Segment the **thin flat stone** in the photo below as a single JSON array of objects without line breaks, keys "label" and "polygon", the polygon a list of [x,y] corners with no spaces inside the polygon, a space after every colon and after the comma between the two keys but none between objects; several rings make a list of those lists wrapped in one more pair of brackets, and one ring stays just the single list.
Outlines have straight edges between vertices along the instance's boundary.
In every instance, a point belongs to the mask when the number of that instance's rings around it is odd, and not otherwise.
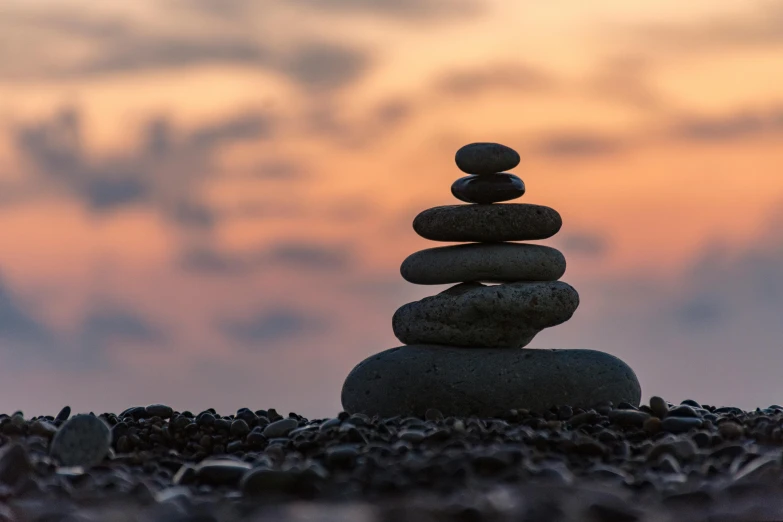
[{"label": "thin flat stone", "polygon": [[554,236],[562,227],[562,219],[558,212],[549,207],[531,204],[510,203],[487,205],[454,205],[434,207],[421,212],[413,221],[413,228],[418,235],[430,240],[456,242],[486,242],[519,241],[545,239]]},{"label": "thin flat stone", "polygon": [[465,282],[487,282],[556,281],[565,273],[566,261],[562,253],[554,248],[541,245],[505,243],[477,243],[473,244],[440,247],[422,250],[411,255],[403,261],[400,271],[404,279],[415,284],[447,284]]},{"label": "thin flat stone", "polygon": [[478,204],[489,204],[517,199],[525,194],[525,184],[519,177],[509,173],[499,173],[479,176],[471,175],[457,179],[451,186],[451,194],[461,201]]},{"label": "thin flat stone", "polygon": [[393,348],[369,357],[354,368],[348,376],[342,390],[342,406],[348,412],[385,417],[402,416],[423,416],[429,408],[437,409],[445,416],[466,416],[492,417],[512,409],[539,411],[562,405],[586,409],[603,402],[639,404],[641,393],[639,382],[631,368],[618,358],[600,351],[532,349],[510,350],[476,350],[438,346],[415,345]]},{"label": "thin flat stone", "polygon": [[497,143],[481,142],[468,144],[462,147],[458,150],[455,156],[455,161],[459,169],[468,174],[478,174],[476,175],[498,173],[512,169],[518,165],[520,161],[519,153],[508,147]]},{"label": "thin flat stone", "polygon": [[519,348],[528,344],[542,329],[560,324],[571,318],[579,303],[578,293],[569,284],[558,282],[513,283],[491,286],[474,286],[460,285],[436,295],[404,305],[395,312],[392,323],[395,336],[404,344],[435,344],[462,347]]}]

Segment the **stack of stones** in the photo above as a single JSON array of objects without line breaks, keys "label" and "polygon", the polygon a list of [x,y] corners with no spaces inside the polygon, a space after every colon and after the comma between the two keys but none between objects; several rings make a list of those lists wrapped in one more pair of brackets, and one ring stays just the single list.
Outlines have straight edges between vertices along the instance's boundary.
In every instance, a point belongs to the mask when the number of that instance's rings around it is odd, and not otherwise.
[{"label": "stack of stones", "polygon": [[541,410],[556,406],[588,407],[608,401],[638,405],[641,395],[638,380],[630,367],[612,355],[592,350],[560,350],[524,349],[541,330],[570,320],[580,301],[577,292],[569,285],[559,280],[567,269],[564,254],[548,246],[515,242],[551,238],[563,226],[559,213],[546,206],[514,203],[496,204],[521,197],[526,192],[522,179],[506,171],[518,166],[520,157],[514,150],[496,143],[474,143],[461,148],[456,155],[457,166],[468,175],[455,181],[451,188],[454,197],[469,204],[434,207],[417,215],[412,226],[420,236],[435,241],[467,243],[423,250],[410,255],[401,265],[402,276],[411,283],[427,285],[456,284],[441,293],[403,306],[393,316],[393,332],[405,346],[388,350],[362,361],[347,377],[342,394],[343,407],[349,412],[383,416],[424,415],[427,409],[436,409],[446,415],[491,417],[515,409]]}]

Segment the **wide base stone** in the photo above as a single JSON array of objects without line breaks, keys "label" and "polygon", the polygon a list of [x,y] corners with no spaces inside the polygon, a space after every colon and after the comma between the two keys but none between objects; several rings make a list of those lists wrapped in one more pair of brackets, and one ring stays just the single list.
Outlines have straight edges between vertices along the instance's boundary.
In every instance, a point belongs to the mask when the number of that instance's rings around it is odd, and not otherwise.
[{"label": "wide base stone", "polygon": [[543,410],[560,405],[587,408],[605,401],[622,402],[638,405],[641,397],[640,384],[632,369],[618,358],[600,351],[588,350],[458,348],[435,345],[413,345],[393,348],[371,356],[356,366],[347,377],[342,390],[342,405],[347,412],[388,417],[399,415],[423,416],[427,409],[435,408],[447,416],[467,416],[490,417],[515,409]]}]

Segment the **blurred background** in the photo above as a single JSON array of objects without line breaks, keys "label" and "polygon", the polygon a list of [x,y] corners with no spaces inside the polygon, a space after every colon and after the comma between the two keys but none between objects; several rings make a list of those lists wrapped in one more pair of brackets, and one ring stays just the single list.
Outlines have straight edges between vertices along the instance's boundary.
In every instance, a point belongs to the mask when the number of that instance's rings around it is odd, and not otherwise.
[{"label": "blurred background", "polygon": [[570,322],[541,333],[530,346],[603,349],[624,359],[638,374],[645,394],[749,408],[783,402],[783,171],[783,2],[778,0],[583,1],[425,0],[145,0],[128,2],[3,0],[0,10],[0,392],[2,411],[52,415],[66,403],[78,411],[116,411],[160,401],[180,409],[276,408],[318,418],[337,414],[342,381],[354,365],[371,354],[397,345],[390,322],[397,307],[443,289],[407,284],[398,273],[401,261],[415,250],[438,245],[416,237],[410,222],[425,207],[457,203],[448,189],[460,173],[452,161],[457,148],[472,141],[498,141],[519,150],[523,162],[514,170],[528,185],[522,201],[552,206],[563,215],[564,227],[548,244],[563,250],[569,264],[564,280],[580,291],[581,305]]}]

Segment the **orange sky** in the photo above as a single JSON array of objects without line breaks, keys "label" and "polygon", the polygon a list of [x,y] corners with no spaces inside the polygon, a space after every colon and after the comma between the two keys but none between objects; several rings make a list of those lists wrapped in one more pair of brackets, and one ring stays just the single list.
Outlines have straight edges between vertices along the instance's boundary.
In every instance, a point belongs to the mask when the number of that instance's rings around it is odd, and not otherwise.
[{"label": "orange sky", "polygon": [[[416,213],[430,206],[455,203],[448,186],[460,175],[452,161],[455,150],[469,141],[497,141],[518,149],[523,161],[515,171],[528,185],[524,201],[554,206],[565,218],[561,233],[545,243],[561,248],[569,262],[565,279],[579,291],[583,301],[572,322],[540,334],[533,346],[606,349],[635,367],[646,394],[757,407],[780,401],[774,362],[783,363],[777,316],[783,304],[783,248],[779,210],[783,197],[783,101],[780,94],[783,2],[743,0],[639,3],[615,1],[541,3],[470,0],[306,0],[288,3],[244,0],[176,0],[97,4],[84,0],[10,1],[0,24],[0,310],[1,386],[7,411],[52,412],[66,402],[78,410],[120,410],[133,404],[164,402],[181,409],[271,407],[318,417],[338,412],[340,385],[351,367],[370,354],[395,345],[390,319],[396,307],[439,290],[405,284],[398,272],[400,262],[414,250],[431,246],[409,227]],[[726,370],[755,384],[726,390]]]}]

